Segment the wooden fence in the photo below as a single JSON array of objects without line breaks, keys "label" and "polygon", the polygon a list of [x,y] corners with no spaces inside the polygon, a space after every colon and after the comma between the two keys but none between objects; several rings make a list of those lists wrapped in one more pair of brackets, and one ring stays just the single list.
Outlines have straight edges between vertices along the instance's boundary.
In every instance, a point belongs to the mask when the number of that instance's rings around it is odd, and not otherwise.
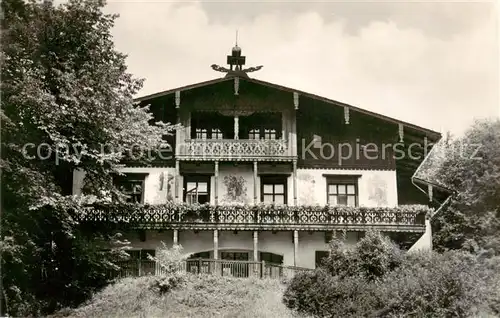
[{"label": "wooden fence", "polygon": [[282,278],[291,278],[298,272],[310,271],[311,269],[264,262],[223,260],[195,258],[183,261],[170,268],[165,268],[155,261],[149,260],[131,260],[122,262],[119,264],[121,268],[117,274],[116,272],[113,276],[118,278],[134,276],[159,275],[169,272],[180,272],[196,274],[206,274],[244,278],[248,277],[271,278],[281,279]]}]

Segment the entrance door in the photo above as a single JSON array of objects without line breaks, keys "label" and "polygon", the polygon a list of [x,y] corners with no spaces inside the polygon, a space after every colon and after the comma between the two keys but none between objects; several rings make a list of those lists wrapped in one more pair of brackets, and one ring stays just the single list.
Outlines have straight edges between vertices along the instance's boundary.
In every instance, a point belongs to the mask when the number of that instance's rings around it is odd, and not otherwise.
[{"label": "entrance door", "polygon": [[222,275],[225,276],[244,277],[248,277],[249,269],[248,263],[232,262],[230,261],[248,261],[249,257],[249,252],[221,252],[221,259],[228,262],[222,262]]}]

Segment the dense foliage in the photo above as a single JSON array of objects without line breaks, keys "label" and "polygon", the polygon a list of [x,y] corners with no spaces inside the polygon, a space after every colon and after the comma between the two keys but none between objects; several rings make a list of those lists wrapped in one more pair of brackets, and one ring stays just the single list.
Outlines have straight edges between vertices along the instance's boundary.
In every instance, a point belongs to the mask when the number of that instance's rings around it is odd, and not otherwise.
[{"label": "dense foliage", "polygon": [[305,314],[317,317],[401,317],[405,316],[422,317],[466,317],[489,314],[494,315],[500,314],[500,263],[498,259],[479,258],[465,252],[447,252],[443,254],[432,253],[424,254],[403,254],[395,245],[378,233],[370,233],[354,246],[347,246],[336,238],[332,243],[330,256],[324,261],[324,265],[315,271],[298,274],[290,283],[284,295],[284,302],[290,308]]},{"label": "dense foliage", "polygon": [[[62,306],[77,304],[89,296],[91,292],[105,284],[107,270],[115,268],[113,261],[123,255],[122,250],[103,251],[103,243],[111,240],[113,232],[83,231],[74,219],[91,195],[94,201],[107,198],[109,193],[115,193],[119,201],[121,197],[113,185],[109,174],[117,171],[121,159],[136,155],[137,149],[158,149],[163,146],[162,136],[169,132],[170,126],[160,123],[154,124],[147,108],[137,107],[133,102],[133,97],[143,83],[126,72],[125,56],[115,50],[110,31],[116,17],[102,13],[104,1],[70,1],[57,7],[50,1],[32,1],[8,0],[2,2],[3,15],[2,24],[1,141],[2,161],[2,237],[0,246],[2,254],[2,313],[16,316],[37,315],[50,312]],[[84,196],[71,197],[72,172],[76,167],[86,173]]]},{"label": "dense foliage", "polygon": [[427,180],[447,186],[455,192],[449,202],[440,213],[433,218],[433,244],[437,250],[462,249],[478,253],[484,252],[500,254],[500,120],[491,120],[477,121],[462,137],[450,140],[439,148],[429,166],[422,169]]}]

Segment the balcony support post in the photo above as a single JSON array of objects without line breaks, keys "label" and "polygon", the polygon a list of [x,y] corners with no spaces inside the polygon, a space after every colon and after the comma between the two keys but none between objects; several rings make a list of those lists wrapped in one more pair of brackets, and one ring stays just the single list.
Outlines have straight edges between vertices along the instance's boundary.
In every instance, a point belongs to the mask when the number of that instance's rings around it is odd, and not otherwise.
[{"label": "balcony support post", "polygon": [[214,200],[216,207],[218,204],[218,188],[219,170],[219,163],[220,162],[216,161],[214,163],[215,168],[214,175]]},{"label": "balcony support post", "polygon": [[175,202],[180,202],[179,199],[179,193],[180,175],[180,165],[179,160],[176,160],[175,166],[174,183],[174,188],[175,186],[174,192],[175,198]]},{"label": "balcony support post", "polygon": [[253,231],[253,260],[254,262],[258,262],[258,231]]},{"label": "balcony support post", "polygon": [[214,249],[213,247],[214,252],[214,256],[213,258],[217,260],[218,258],[218,231],[216,228],[213,232],[213,241]]},{"label": "balcony support post", "polygon": [[297,160],[293,160],[293,201],[294,206],[297,206],[297,168]]},{"label": "balcony support post", "polygon": [[253,164],[253,173],[254,197],[254,205],[257,205],[258,201],[257,200],[257,191],[258,187],[257,183],[258,169],[258,165],[257,161],[254,161]]},{"label": "balcony support post", "polygon": [[299,236],[299,232],[296,230],[294,230],[293,233],[294,252],[294,266],[298,266],[298,250]]},{"label": "balcony support post", "polygon": [[174,247],[176,245],[178,245],[178,229],[174,229],[173,232],[173,243]]},{"label": "balcony support post", "polygon": [[235,115],[234,118],[234,139],[237,140],[239,139],[239,116]]}]

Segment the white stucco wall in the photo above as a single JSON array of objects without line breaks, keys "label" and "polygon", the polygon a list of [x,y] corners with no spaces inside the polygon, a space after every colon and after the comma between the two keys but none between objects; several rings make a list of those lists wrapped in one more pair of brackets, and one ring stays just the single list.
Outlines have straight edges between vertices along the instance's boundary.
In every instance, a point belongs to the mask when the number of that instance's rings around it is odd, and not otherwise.
[{"label": "white stucco wall", "polygon": [[358,181],[359,201],[360,206],[374,207],[379,206],[397,206],[398,202],[397,193],[397,188],[396,171],[368,170],[343,170],[321,169],[297,169],[297,179],[298,205],[324,205],[327,203],[326,188],[326,178],[322,175],[326,174],[331,175],[361,175]]}]

